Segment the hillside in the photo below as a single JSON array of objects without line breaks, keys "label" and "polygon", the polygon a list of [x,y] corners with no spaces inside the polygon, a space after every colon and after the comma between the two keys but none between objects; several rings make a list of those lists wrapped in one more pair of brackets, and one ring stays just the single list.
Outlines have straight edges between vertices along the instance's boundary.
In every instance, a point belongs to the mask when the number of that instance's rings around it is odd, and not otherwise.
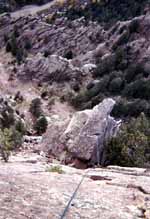
[{"label": "hillside", "polygon": [[30,218],[40,219],[53,218],[65,218],[60,216],[77,186],[81,184],[66,213],[66,218],[90,218],[97,219],[102,218],[136,219],[141,218],[150,219],[150,213],[149,204],[150,196],[149,186],[150,180],[149,170],[150,166],[150,0],[103,0],[99,1],[85,0],[32,1],[2,0],[0,4],[0,177],[0,219],[9,218],[19,219]]}]

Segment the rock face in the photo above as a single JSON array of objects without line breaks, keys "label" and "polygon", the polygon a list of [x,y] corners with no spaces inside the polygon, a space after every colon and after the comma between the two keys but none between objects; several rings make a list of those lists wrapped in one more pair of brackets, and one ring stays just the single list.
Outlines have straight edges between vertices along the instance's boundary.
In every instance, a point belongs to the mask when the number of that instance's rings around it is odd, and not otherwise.
[{"label": "rock face", "polygon": [[18,73],[18,77],[22,80],[29,81],[36,80],[42,82],[61,82],[72,80],[80,80],[82,74],[80,70],[77,68],[73,67],[69,61],[64,58],[61,57],[56,55],[52,55],[46,58],[41,54],[39,54],[31,58],[27,59],[25,63],[20,67]]},{"label": "rock face", "polygon": [[72,195],[84,174],[87,174],[70,206],[65,218],[68,219],[82,218],[89,219],[117,219],[115,218],[124,219],[137,219],[141,218],[150,219],[150,172],[145,169],[129,168],[109,167],[105,169],[99,169],[77,170],[73,168],[63,166],[59,166],[63,171],[62,175],[56,172],[52,172],[51,169],[53,165],[48,166],[32,153],[30,157],[26,155],[23,159],[22,155],[13,157],[8,164],[0,163],[0,219],[6,218],[17,219],[33,218],[36,219],[42,218],[43,219],[59,219]]},{"label": "rock face", "polygon": [[[91,110],[87,110],[75,113],[68,125],[65,128],[60,122],[59,126],[57,122],[56,127],[54,123],[49,128],[45,137],[46,141],[45,147],[50,153],[54,154],[59,157],[60,153],[60,150],[58,150],[58,145],[62,145],[62,152],[65,148],[73,157],[86,161],[90,161],[90,160],[94,163],[98,163],[104,165],[105,161],[104,148],[104,142],[110,138],[111,136],[115,135],[118,128],[119,123],[113,119],[110,115],[111,112],[115,103],[112,99],[105,99],[104,101],[95,107]],[[59,134],[55,132],[57,131],[52,132],[53,129],[58,131],[58,127],[62,130]]]},{"label": "rock face", "polygon": [[74,57],[78,55],[84,54],[96,48],[97,45],[102,41],[104,33],[102,27],[91,21],[87,27],[86,23],[84,19],[80,19],[72,22],[68,21],[64,18],[56,19],[56,23],[50,24],[43,20],[41,22],[41,18],[37,16],[32,16],[18,17],[17,14],[16,19],[14,15],[9,19],[9,21],[1,26],[0,34],[0,39],[1,43],[0,47],[4,45],[3,39],[3,35],[1,35],[8,32],[8,36],[11,37],[15,26],[20,27],[18,28],[19,34],[17,41],[19,47],[24,47],[26,39],[30,41],[32,46],[29,52],[35,55],[39,52],[47,51],[51,54],[55,54],[63,56],[70,51],[72,51]]}]

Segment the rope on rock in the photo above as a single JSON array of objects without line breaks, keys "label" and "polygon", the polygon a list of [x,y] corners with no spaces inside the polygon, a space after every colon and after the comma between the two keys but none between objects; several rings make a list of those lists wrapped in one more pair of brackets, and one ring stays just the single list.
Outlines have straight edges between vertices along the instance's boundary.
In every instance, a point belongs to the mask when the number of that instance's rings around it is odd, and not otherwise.
[{"label": "rope on rock", "polygon": [[60,218],[60,219],[64,219],[64,217],[65,217],[67,212],[68,212],[70,206],[78,191],[80,187],[88,173],[88,170],[82,177],[79,183],[71,197],[66,206]]}]

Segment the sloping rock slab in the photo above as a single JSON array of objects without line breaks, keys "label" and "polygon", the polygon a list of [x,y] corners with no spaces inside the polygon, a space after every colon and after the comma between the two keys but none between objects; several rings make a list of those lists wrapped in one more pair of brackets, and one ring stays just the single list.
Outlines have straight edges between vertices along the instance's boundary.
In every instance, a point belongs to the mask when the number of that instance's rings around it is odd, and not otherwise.
[{"label": "sloping rock slab", "polygon": [[[83,171],[68,167],[62,166],[63,174],[60,174],[46,171],[46,164],[40,163],[33,164],[24,162],[17,162],[14,160],[6,164],[0,162],[0,219],[24,219],[28,218],[37,219],[59,219],[70,198],[84,174],[87,174],[76,195],[66,215],[65,219],[100,219],[98,218],[105,219],[136,219],[141,218],[150,219],[150,171],[145,169],[137,169],[113,167],[109,167],[106,169],[90,169]],[[97,176],[97,180],[91,180],[92,176]]]}]

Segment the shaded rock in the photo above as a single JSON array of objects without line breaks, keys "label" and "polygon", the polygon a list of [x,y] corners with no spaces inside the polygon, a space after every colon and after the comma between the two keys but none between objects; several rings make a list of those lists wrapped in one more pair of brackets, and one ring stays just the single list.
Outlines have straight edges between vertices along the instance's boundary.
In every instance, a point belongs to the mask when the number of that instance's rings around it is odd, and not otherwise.
[{"label": "shaded rock", "polygon": [[40,149],[43,150],[49,154],[47,155],[53,155],[57,157],[57,158],[64,159],[62,158],[61,158],[63,153],[63,156],[65,156],[64,152],[66,148],[64,144],[62,143],[60,139],[62,134],[63,134],[70,120],[70,118],[66,119],[68,120],[63,120],[59,117],[57,118],[52,118],[50,122],[49,120],[49,125],[46,133],[43,138],[43,143]]},{"label": "shaded rock", "polygon": [[25,135],[24,138],[24,142],[29,143],[33,143],[38,144],[42,142],[42,136],[31,136]]}]

